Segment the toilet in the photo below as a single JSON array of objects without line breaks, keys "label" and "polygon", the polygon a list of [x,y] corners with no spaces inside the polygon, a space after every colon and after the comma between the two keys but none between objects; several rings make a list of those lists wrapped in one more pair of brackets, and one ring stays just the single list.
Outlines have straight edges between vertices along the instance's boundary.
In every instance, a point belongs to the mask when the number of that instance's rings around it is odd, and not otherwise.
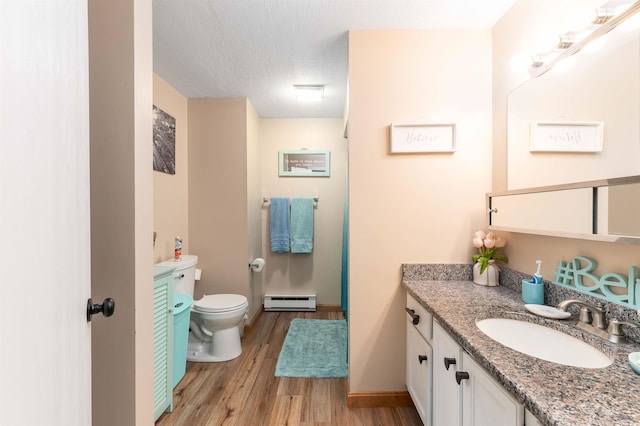
[{"label": "toilet", "polygon": [[[190,316],[190,327],[187,348],[187,360],[194,362],[222,362],[236,358],[242,353],[241,342],[241,332],[240,328],[244,323],[248,309],[248,301],[245,296],[234,294],[215,294],[206,295],[192,304]],[[174,272],[174,293],[183,293],[193,297],[198,256],[193,255],[183,255],[181,260],[169,260],[158,264],[158,266],[167,266],[176,268]]]},{"label": "toilet", "polygon": [[191,312],[191,330],[189,334],[187,360],[197,362],[220,362],[230,360],[239,356],[242,352],[240,326],[244,323],[244,319],[248,309],[248,301],[245,296],[234,294],[216,294],[212,295],[206,295],[201,299],[194,302]]},{"label": "toilet", "polygon": [[198,256],[194,255],[183,255],[180,260],[168,260],[157,264],[156,266],[170,267],[175,268],[174,273],[173,292],[176,293],[186,294],[193,297],[194,293],[196,267],[198,260]]}]

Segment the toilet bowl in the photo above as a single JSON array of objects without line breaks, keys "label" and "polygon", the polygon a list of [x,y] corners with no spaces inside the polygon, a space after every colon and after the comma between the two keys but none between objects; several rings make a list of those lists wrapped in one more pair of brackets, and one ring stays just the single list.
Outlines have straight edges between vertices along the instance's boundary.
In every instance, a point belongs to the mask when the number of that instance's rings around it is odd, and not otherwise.
[{"label": "toilet bowl", "polygon": [[[233,294],[216,294],[206,296],[195,302],[191,307],[186,360],[196,362],[221,362],[230,360],[239,356],[242,352],[241,345],[242,330],[248,309],[248,301],[245,296]],[[182,293],[193,297],[198,256],[192,255],[184,255],[177,261],[172,259],[159,263],[158,266],[167,266],[175,268],[173,288],[175,293]]]},{"label": "toilet bowl", "polygon": [[248,301],[245,296],[234,294],[216,294],[214,295],[207,295],[193,304],[191,310],[191,317],[187,351],[187,360],[195,362],[218,362],[227,361],[238,357],[242,353],[240,328],[248,309]]}]

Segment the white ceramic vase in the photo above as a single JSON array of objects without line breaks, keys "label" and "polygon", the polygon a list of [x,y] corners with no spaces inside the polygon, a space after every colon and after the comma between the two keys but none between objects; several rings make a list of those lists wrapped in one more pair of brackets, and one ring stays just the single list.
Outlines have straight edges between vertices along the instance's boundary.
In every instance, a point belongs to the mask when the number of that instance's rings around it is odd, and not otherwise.
[{"label": "white ceramic vase", "polygon": [[499,286],[499,269],[494,260],[493,259],[488,261],[487,267],[483,273],[480,273],[481,266],[480,262],[476,262],[473,267],[473,281],[475,284],[487,286]]}]

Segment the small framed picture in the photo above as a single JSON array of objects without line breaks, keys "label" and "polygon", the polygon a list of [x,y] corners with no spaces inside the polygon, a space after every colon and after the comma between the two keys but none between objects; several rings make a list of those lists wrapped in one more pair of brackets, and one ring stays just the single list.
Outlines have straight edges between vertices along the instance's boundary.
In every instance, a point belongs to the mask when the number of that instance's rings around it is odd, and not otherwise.
[{"label": "small framed picture", "polygon": [[603,150],[604,122],[532,122],[530,130],[530,152],[599,152]]},{"label": "small framed picture", "polygon": [[298,150],[296,151],[279,151],[279,176],[310,177],[330,177],[330,151],[320,151]]},{"label": "small framed picture", "polygon": [[456,134],[456,124],[429,124],[403,123],[392,123],[390,127],[390,153],[394,154],[415,153],[450,153],[455,152]]}]

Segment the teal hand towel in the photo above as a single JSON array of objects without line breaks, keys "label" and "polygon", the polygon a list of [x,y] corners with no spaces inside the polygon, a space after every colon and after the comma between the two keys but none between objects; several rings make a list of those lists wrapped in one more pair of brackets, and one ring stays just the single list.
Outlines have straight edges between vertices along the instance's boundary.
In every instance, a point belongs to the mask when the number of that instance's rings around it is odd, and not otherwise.
[{"label": "teal hand towel", "polygon": [[270,229],[271,251],[278,253],[289,252],[290,248],[290,202],[288,198],[271,198],[270,203]]},{"label": "teal hand towel", "polygon": [[313,248],[314,222],[314,203],[313,198],[293,198],[291,201],[291,226],[290,230],[291,236],[291,253],[311,253]]}]

